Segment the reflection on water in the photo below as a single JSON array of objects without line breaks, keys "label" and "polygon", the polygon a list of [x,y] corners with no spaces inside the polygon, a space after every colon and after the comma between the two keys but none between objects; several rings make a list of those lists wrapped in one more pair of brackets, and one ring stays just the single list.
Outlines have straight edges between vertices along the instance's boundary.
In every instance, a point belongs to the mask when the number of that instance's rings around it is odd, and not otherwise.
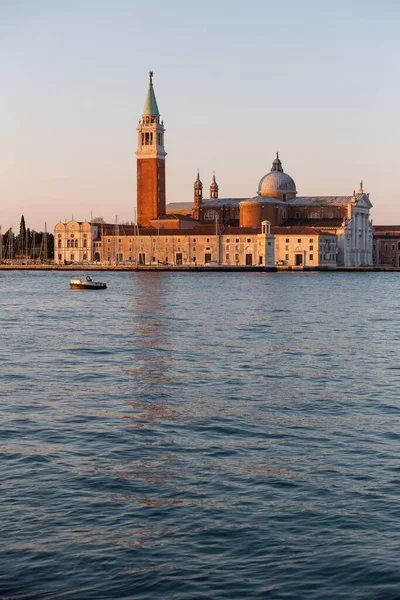
[{"label": "reflection on water", "polygon": [[398,471],[400,368],[398,358],[399,326],[393,304],[399,283],[385,274],[243,274],[107,273],[108,292],[98,297],[70,293],[63,273],[9,273],[1,273],[0,320],[8,342],[0,359],[2,494],[2,535],[0,597],[22,600],[197,598],[398,598]]}]

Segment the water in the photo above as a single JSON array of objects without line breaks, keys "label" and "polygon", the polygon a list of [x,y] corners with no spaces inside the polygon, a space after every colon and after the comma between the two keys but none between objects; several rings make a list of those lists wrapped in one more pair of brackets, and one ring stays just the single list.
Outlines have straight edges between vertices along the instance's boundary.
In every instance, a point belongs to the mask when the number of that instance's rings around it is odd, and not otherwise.
[{"label": "water", "polygon": [[0,321],[2,345],[0,368],[1,469],[0,490],[0,597],[8,600],[213,599],[295,598],[398,599],[400,595],[399,544],[400,420],[400,322],[397,311],[400,281],[397,274],[377,273],[221,273],[99,273],[95,279],[108,281],[109,289],[103,292],[69,291],[70,273],[0,272]]}]

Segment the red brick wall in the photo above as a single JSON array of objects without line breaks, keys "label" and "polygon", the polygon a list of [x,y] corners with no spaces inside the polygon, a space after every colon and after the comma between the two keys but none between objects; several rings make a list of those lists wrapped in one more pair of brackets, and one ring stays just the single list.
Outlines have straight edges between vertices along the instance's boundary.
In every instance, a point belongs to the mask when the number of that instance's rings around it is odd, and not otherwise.
[{"label": "red brick wall", "polygon": [[166,204],[165,175],[165,160],[156,158],[144,159],[137,159],[137,198],[138,224],[141,226],[150,226],[150,220],[165,214]]}]

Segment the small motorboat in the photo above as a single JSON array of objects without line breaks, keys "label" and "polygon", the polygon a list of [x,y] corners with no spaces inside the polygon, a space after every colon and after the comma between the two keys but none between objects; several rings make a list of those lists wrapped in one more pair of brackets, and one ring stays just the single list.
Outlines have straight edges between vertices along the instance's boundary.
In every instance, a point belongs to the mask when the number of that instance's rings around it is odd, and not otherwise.
[{"label": "small motorboat", "polygon": [[71,279],[70,284],[70,289],[92,289],[90,290],[99,289],[106,289],[107,287],[106,283],[100,282],[96,282],[92,281],[91,277],[87,276],[86,279]]}]

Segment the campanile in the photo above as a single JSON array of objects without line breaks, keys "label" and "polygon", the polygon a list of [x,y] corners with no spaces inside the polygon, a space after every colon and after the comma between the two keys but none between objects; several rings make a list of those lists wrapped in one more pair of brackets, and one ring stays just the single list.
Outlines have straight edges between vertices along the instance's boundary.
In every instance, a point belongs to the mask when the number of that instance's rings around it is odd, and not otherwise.
[{"label": "campanile", "polygon": [[150,220],[165,214],[166,206],[165,163],[164,135],[165,131],[163,121],[161,121],[153,86],[153,72],[149,72],[149,86],[141,119],[138,125],[138,147],[136,152],[137,160],[137,198],[138,224],[143,227],[150,226]]}]

